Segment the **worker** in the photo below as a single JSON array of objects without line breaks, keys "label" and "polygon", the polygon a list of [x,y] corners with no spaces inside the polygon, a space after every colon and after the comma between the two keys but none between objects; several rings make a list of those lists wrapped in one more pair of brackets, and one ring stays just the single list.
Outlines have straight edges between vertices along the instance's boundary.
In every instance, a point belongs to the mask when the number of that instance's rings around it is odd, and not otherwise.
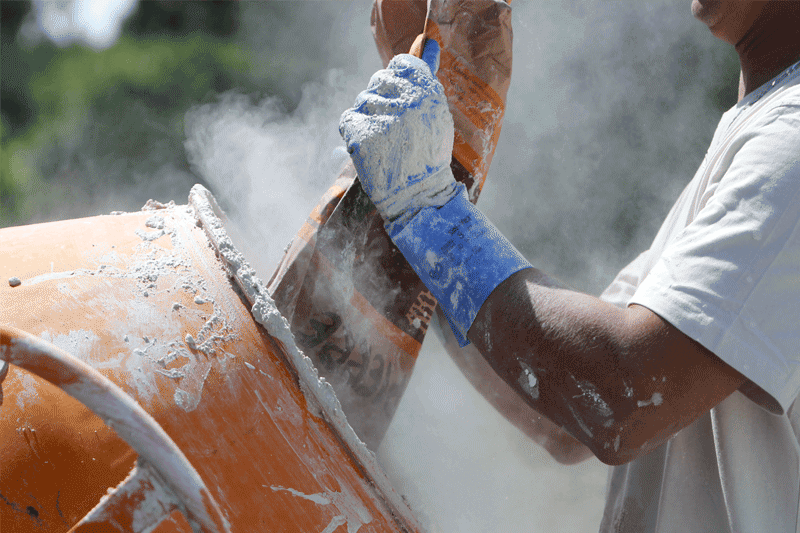
[{"label": "worker", "polygon": [[[715,36],[734,46],[741,63],[739,102],[722,116],[704,161],[671,210],[651,246],[621,271],[600,299],[571,290],[532,266],[468,199],[463,186],[454,180],[449,165],[454,131],[444,92],[435,77],[438,43],[428,40],[422,59],[401,54],[374,75],[351,109],[344,112],[339,127],[363,186],[384,218],[386,231],[436,298],[460,344],[473,343],[494,372],[533,408],[573,436],[572,442],[612,466],[601,532],[779,533],[797,531],[800,496],[800,416],[792,409],[800,384],[800,1],[693,0],[691,11]],[[536,213],[526,213],[531,230],[536,232]]]}]

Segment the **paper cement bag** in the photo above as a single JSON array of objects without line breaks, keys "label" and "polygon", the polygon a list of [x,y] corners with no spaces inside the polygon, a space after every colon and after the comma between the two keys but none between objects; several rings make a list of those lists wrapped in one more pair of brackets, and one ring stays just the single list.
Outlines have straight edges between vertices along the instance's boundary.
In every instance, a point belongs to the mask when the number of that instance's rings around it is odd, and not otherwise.
[{"label": "paper cement bag", "polygon": [[[370,448],[376,450],[390,423],[410,376],[437,303],[384,231],[382,219],[357,180],[353,166],[348,164],[311,214],[291,244],[269,284],[269,291],[290,324],[298,345],[333,386],[351,425]],[[426,1],[376,0],[372,15],[372,28],[384,66],[395,54],[406,53],[425,26],[428,36],[438,40],[442,49],[438,78],[444,86],[455,122],[455,141],[451,166],[456,178],[467,186],[472,201],[476,202],[483,185],[501,129],[506,94],[510,81],[512,50],[511,11],[507,3],[493,0],[432,0],[430,12]]]}]

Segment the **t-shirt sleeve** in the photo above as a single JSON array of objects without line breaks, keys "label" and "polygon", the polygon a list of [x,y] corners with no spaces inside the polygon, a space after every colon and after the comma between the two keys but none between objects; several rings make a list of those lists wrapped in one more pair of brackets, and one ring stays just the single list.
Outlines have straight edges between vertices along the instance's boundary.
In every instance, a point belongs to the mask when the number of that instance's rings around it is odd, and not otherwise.
[{"label": "t-shirt sleeve", "polygon": [[[706,192],[707,200],[694,219],[666,248],[628,303],[645,306],[700,343],[751,381],[741,390],[761,405],[779,414],[786,411],[800,392],[800,104],[778,107],[760,117],[757,122],[733,139],[712,172],[712,185]],[[719,178],[713,176],[714,171],[723,173]]]},{"label": "t-shirt sleeve", "polygon": [[604,301],[621,308],[625,308],[636,290],[641,281],[645,276],[650,251],[649,250],[642,253],[619,272],[613,281],[604,291],[599,298]]}]

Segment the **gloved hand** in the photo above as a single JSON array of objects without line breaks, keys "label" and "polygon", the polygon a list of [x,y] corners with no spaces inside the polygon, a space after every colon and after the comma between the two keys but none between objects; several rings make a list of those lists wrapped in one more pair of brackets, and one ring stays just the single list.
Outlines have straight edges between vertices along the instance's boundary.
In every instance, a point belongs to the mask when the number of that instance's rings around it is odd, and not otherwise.
[{"label": "gloved hand", "polygon": [[383,217],[390,235],[397,234],[423,207],[444,205],[460,190],[450,168],[454,134],[454,128],[443,87],[435,77],[439,59],[439,46],[434,39],[427,39],[422,60],[406,53],[394,57],[386,68],[373,75],[367,89],[359,94],[353,107],[344,112],[340,121],[340,132],[345,141],[363,187]]},{"label": "gloved hand", "polygon": [[434,76],[438,61],[438,43],[429,39],[422,54],[425,61],[404,53],[393,58],[386,69],[378,72],[373,76],[367,89],[358,96],[355,106],[341,115],[340,128],[364,189],[383,216],[390,237],[442,307],[460,344],[466,345],[468,331],[484,301],[498,285],[516,271],[531,266],[469,200],[464,185],[455,181],[450,168],[454,131],[453,122],[442,86]]}]

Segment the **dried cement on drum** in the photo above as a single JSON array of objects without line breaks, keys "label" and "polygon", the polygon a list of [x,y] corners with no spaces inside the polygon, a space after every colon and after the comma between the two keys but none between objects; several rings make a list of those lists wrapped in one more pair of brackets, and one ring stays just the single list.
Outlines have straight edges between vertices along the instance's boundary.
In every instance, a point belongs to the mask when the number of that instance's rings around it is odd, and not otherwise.
[{"label": "dried cement on drum", "polygon": [[[144,211],[159,211],[145,220],[143,229],[135,230],[141,242],[135,246],[133,254],[124,261],[114,249],[97,258],[97,266],[65,271],[53,271],[24,280],[26,285],[63,280],[57,287],[62,296],[60,305],[66,308],[74,298],[84,298],[75,291],[76,284],[66,282],[74,278],[91,277],[108,280],[112,284],[119,279],[132,281],[135,297],[126,303],[125,320],[110,323],[113,333],[120,336],[126,350],[96,360],[92,359],[95,345],[101,341],[94,333],[80,330],[62,334],[54,334],[46,329],[38,332],[40,337],[92,364],[96,368],[115,368],[125,364],[130,376],[129,384],[136,390],[136,397],[146,408],[158,390],[156,377],[160,374],[172,380],[180,380],[173,399],[180,408],[190,412],[199,404],[207,378],[213,366],[224,372],[229,360],[234,356],[224,351],[224,343],[235,338],[234,330],[229,324],[229,318],[209,294],[205,280],[190,268],[191,262],[176,224],[192,227],[195,223],[193,210],[186,206],[148,202]],[[172,303],[170,312],[194,315],[203,321],[198,330],[186,334],[179,322],[159,317],[149,300],[157,296],[171,298],[178,292],[186,293],[198,307],[188,308],[177,302]],[[95,294],[89,303],[99,312],[113,318],[121,306],[112,293]],[[135,333],[137,325],[152,324],[145,337]],[[88,219],[91,224],[103,224],[103,217]],[[162,237],[170,240],[171,247],[159,245]]]},{"label": "dried cement on drum", "polygon": [[[252,306],[252,314],[256,321],[263,326],[272,337],[281,343],[299,378],[299,382],[310,408],[316,409],[316,415],[325,418],[365,469],[381,495],[396,513],[408,524],[416,528],[416,519],[401,497],[394,489],[374,455],[359,438],[349,424],[331,385],[319,375],[311,360],[303,354],[296,344],[288,323],[278,310],[263,284],[242,254],[238,251],[229,237],[219,216],[220,210],[210,192],[200,185],[194,185],[189,196],[190,204],[195,210],[195,214],[229,272],[235,280]],[[339,525],[347,523],[347,530],[354,533],[363,525],[369,523],[372,519],[356,498],[348,494],[327,491],[324,496],[332,501],[342,513],[344,521],[330,523],[331,532]]]}]

